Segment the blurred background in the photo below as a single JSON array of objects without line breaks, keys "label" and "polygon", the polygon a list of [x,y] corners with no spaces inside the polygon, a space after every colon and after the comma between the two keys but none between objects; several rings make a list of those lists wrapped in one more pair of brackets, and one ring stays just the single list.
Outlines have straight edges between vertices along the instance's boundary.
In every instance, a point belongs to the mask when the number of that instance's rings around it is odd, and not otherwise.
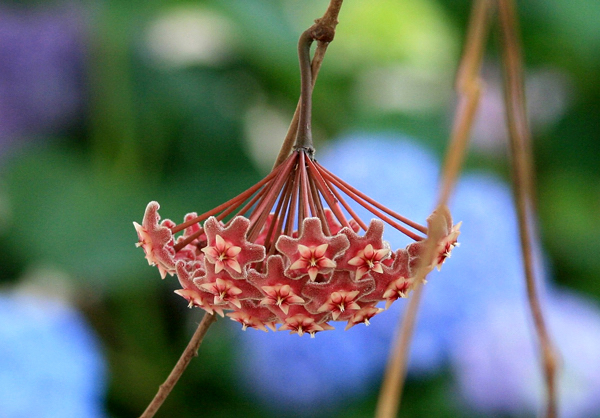
[{"label": "blurred background", "polygon": [[[268,173],[295,108],[300,89],[296,45],[299,34],[326,10],[327,0],[0,1],[0,417],[131,417],[140,415],[177,360],[203,314],[173,293],[179,283],[171,277],[161,281],[157,270],[147,265],[131,222],[141,220],[147,202],[160,201],[161,215],[179,222],[188,211],[204,212],[249,187]],[[506,145],[497,27],[491,33],[483,73],[486,84],[464,172],[451,206],[456,221],[463,220],[461,243],[440,273],[433,272],[426,287],[401,414],[406,417],[534,416],[540,409],[543,391],[531,323],[525,304]],[[471,5],[467,0],[345,0],[335,40],[330,46],[314,93],[313,126],[319,161],[362,191],[422,224],[433,207],[440,163],[446,147],[456,100],[452,87]],[[562,353],[560,383],[563,416],[600,417],[600,88],[600,3],[594,0],[518,2],[523,38],[527,97],[534,140],[539,239],[537,250],[543,297],[553,336]],[[389,347],[406,300],[372,319],[372,326],[320,333],[314,340],[285,333],[242,332],[238,323],[221,318],[210,330],[202,348],[157,416],[220,417],[372,416]],[[400,236],[389,235],[393,247],[407,245]]]}]

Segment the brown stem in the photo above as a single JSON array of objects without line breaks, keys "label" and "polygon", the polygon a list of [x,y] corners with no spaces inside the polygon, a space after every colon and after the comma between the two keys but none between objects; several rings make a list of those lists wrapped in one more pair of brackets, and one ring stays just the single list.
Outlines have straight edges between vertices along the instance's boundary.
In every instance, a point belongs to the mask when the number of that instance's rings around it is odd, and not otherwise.
[{"label": "brown stem", "polygon": [[[410,347],[418,310],[423,290],[423,283],[427,275],[431,270],[431,266],[435,254],[436,244],[443,238],[445,229],[445,220],[443,216],[434,216],[430,226],[425,248],[416,269],[412,294],[406,311],[399,325],[396,336],[388,361],[382,386],[379,395],[375,418],[391,418],[396,417],[400,404],[407,371],[408,357]],[[445,212],[439,209],[434,212],[439,214]]]},{"label": "brown stem", "polygon": [[209,328],[216,320],[216,316],[211,314],[205,313],[203,318],[189,343],[180,358],[164,383],[159,388],[157,393],[140,418],[149,418],[153,417],[166,399],[181,376],[193,358],[198,355],[198,350]]},{"label": "brown stem", "polygon": [[321,174],[323,179],[324,179],[326,184],[329,189],[334,195],[338,201],[346,210],[350,216],[362,229],[366,231],[368,227],[345,200],[343,197],[336,189],[329,178],[328,179],[327,174],[324,170]]},{"label": "brown stem", "polygon": [[[273,219],[270,223],[265,238],[264,245],[267,252],[274,251],[275,247],[274,243],[277,241],[278,233],[276,232],[280,226],[283,220],[282,210],[285,215],[285,208],[287,208],[290,196],[293,192],[293,178],[289,177],[280,195],[280,198],[274,211],[273,212]],[[273,234],[276,237],[273,239]]]},{"label": "brown stem", "polygon": [[[460,98],[458,108],[455,115],[450,144],[442,173],[441,186],[438,202],[438,208],[445,206],[454,187],[464,159],[475,113],[479,100],[482,82],[479,76],[485,43],[490,23],[491,0],[478,0],[473,3],[466,43],[457,75],[456,87]],[[418,267],[412,296],[402,320],[389,358],[377,405],[376,418],[390,418],[395,417],[400,406],[407,366],[409,350],[422,292],[422,279],[426,277],[436,244],[441,237],[439,229],[434,226],[428,232],[427,245]]]},{"label": "brown stem", "polygon": [[517,18],[513,1],[509,0],[498,0],[504,72],[506,114],[510,141],[510,150],[512,158],[514,191],[517,207],[520,235],[529,305],[534,321],[536,331],[540,344],[547,393],[546,416],[552,418],[557,416],[556,372],[557,366],[557,355],[548,332],[539,299],[538,290],[534,278],[531,229],[529,220],[533,211],[532,198],[533,181],[530,145],[530,132],[526,114],[525,99],[523,88],[522,65]]},{"label": "brown stem", "polygon": [[451,135],[451,142],[443,165],[442,182],[442,188],[439,196],[438,205],[446,205],[457,179],[466,154],[471,130],[484,83],[479,75],[481,67],[491,19],[492,4],[491,0],[477,0],[473,5],[463,56],[457,73],[455,87],[459,95],[458,107]]},{"label": "brown stem", "polygon": [[378,418],[389,418],[396,417],[399,408],[405,380],[407,363],[407,354],[410,347],[412,334],[414,329],[415,321],[415,314],[418,309],[422,292],[422,285],[417,284],[411,295],[406,312],[398,327],[395,340],[390,353],[382,386],[380,390],[375,417]]},{"label": "brown stem", "polygon": [[[324,170],[322,173],[324,179],[331,181],[337,187],[356,202],[377,217],[409,237],[418,242],[424,238],[414,233],[396,222],[372,206],[370,206],[368,200],[363,198],[367,195],[365,195]],[[366,230],[362,221],[357,222]],[[332,188],[332,193],[336,190]]]},{"label": "brown stem", "polygon": [[307,150],[312,157],[314,151],[312,137],[312,130],[311,126],[312,118],[312,92],[313,88],[312,81],[312,74],[310,54],[310,48],[314,40],[311,27],[300,36],[298,46],[298,50],[301,78],[301,87],[300,110],[297,135],[294,144],[294,149],[303,148]]},{"label": "brown stem", "polygon": [[312,198],[315,203],[316,208],[318,216],[321,221],[322,226],[324,232],[326,236],[331,236],[331,231],[329,227],[325,213],[325,210],[321,199],[321,195],[317,187],[314,178],[309,170],[309,176],[311,195],[312,193],[313,198]]},{"label": "brown stem", "polygon": [[[343,0],[331,0],[329,5],[323,17],[317,20],[311,28],[313,35],[313,39],[318,41],[317,47],[312,60],[311,70],[312,76],[311,86],[314,87],[319,72],[327,49],[330,42],[334,39],[336,27],[338,23],[337,19],[343,2]],[[301,105],[301,98],[300,98],[282,146],[273,166],[274,168],[281,164],[285,160],[292,150],[297,135],[299,118]]]}]

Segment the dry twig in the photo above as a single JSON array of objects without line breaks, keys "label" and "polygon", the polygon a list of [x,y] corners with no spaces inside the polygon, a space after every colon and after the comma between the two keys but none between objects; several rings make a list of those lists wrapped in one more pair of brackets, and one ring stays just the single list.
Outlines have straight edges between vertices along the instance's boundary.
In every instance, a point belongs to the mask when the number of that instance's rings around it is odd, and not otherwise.
[{"label": "dry twig", "polygon": [[140,418],[149,418],[153,417],[166,399],[181,376],[193,358],[198,355],[198,350],[209,328],[216,320],[216,316],[211,314],[205,313],[201,322],[180,358],[166,380],[159,388],[157,393]]},{"label": "dry twig", "polygon": [[[459,96],[459,101],[451,136],[451,140],[441,179],[441,188],[437,206],[438,210],[445,207],[455,185],[465,155],[471,128],[478,105],[482,86],[482,82],[479,76],[484,49],[490,22],[491,0],[477,0],[473,4],[466,44],[457,76],[456,86]],[[414,289],[403,319],[400,324],[395,342],[391,351],[378,401],[376,412],[376,418],[388,418],[395,417],[399,408],[405,379],[410,345],[422,292],[422,281],[426,275],[426,269],[432,257],[435,244],[441,237],[441,233],[434,228],[428,235],[428,245],[417,271]]]},{"label": "dry twig", "polygon": [[533,265],[531,223],[533,187],[531,140],[525,105],[525,98],[523,87],[522,62],[515,6],[513,0],[498,0],[498,9],[502,46],[505,90],[505,103],[513,174],[514,194],[516,199],[520,238],[524,265],[528,300],[540,346],[547,393],[546,414],[548,418],[557,417],[556,371],[557,367],[557,355],[550,338],[540,304],[538,290],[535,282]]}]

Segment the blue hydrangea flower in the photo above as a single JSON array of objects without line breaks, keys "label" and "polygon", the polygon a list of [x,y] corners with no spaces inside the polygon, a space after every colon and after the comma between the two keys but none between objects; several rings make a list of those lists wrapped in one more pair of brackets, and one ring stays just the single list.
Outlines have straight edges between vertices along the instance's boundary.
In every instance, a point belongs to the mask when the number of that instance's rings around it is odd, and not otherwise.
[{"label": "blue hydrangea flower", "polygon": [[[481,310],[479,317],[465,324],[452,348],[452,364],[465,401],[477,411],[494,415],[509,414],[518,416],[529,415],[540,415],[543,411],[545,392],[536,339],[534,335],[531,315],[526,304],[518,301],[500,299]],[[598,306],[573,294],[560,290],[545,299],[545,315],[553,341],[560,353],[558,383],[560,417],[581,418],[596,416],[600,410],[600,310]]]},{"label": "blue hydrangea flower", "polygon": [[[454,343],[457,328],[477,317],[481,308],[500,297],[521,300],[525,298],[524,276],[520,252],[517,220],[510,189],[502,181],[487,173],[472,173],[462,176],[449,205],[455,222],[463,221],[459,238],[460,246],[452,254],[452,258],[445,263],[440,273],[434,271],[429,276],[429,283],[425,287],[412,346],[410,371],[414,373],[433,372],[446,363],[450,346]],[[431,154],[417,145],[391,137],[355,136],[339,142],[326,155],[323,164],[359,189],[365,190],[384,205],[417,220],[424,219],[434,206],[439,182],[439,164]],[[377,316],[372,322],[384,321],[382,340],[389,346],[401,312],[407,304],[400,302],[393,305],[386,314]],[[390,230],[385,235],[393,247],[403,245],[406,238],[396,231]]]},{"label": "blue hydrangea flower", "polygon": [[38,417],[43,418],[104,417],[102,403],[105,390],[106,365],[102,356],[98,341],[80,314],[68,306],[56,301],[45,300],[31,296],[12,296],[0,293],[0,394],[0,415],[4,418]]},{"label": "blue hydrangea flower", "polygon": [[[343,331],[345,324],[331,323],[337,327],[335,331],[321,333],[315,338],[299,338],[286,332],[266,333],[249,331],[240,335],[238,364],[248,391],[254,396],[266,402],[269,407],[280,407],[288,410],[292,409],[308,414],[316,412],[364,392],[367,387],[377,384],[377,376],[370,372],[371,368],[381,366],[387,355],[387,348],[382,344],[371,347],[368,329],[356,327],[346,332]],[[238,336],[240,329],[235,329]]]},{"label": "blue hydrangea flower", "polygon": [[[503,182],[488,174],[468,174],[461,179],[450,205],[455,222],[464,221],[459,239],[460,245],[444,265],[441,272],[433,271],[425,288],[412,347],[410,369],[413,374],[434,372],[448,362],[450,350],[455,345],[458,332],[464,324],[478,317],[480,309],[499,299],[523,300],[525,296],[516,218],[509,189]],[[335,331],[308,341],[300,341],[285,335],[250,332],[243,336],[243,371],[247,382],[265,399],[279,398],[288,405],[307,407],[335,401],[338,395],[346,397],[365,392],[380,380],[405,301],[397,301],[389,310],[374,317],[369,328],[356,326],[347,332]],[[433,208],[437,194],[439,163],[432,154],[420,146],[405,139],[390,135],[354,135],[332,144],[326,152],[317,154],[319,161],[330,170],[358,189],[365,192],[384,205],[416,221],[424,221]],[[384,235],[393,247],[402,247],[408,243],[407,238],[391,228]],[[355,208],[361,217],[370,218],[361,208]],[[276,367],[283,362],[286,368]],[[299,370],[290,374],[290,368]]]}]

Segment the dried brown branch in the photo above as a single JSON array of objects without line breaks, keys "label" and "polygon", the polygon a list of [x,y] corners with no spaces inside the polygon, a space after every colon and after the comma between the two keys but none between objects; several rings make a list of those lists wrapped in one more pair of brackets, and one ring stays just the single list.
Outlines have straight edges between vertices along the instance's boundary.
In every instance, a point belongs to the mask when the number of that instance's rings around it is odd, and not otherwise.
[{"label": "dried brown branch", "polygon": [[517,207],[520,235],[529,305],[534,321],[536,332],[539,340],[547,393],[546,416],[552,418],[557,416],[556,372],[557,366],[557,355],[550,338],[540,304],[538,292],[534,277],[532,250],[532,231],[530,219],[534,209],[532,200],[533,194],[533,177],[531,145],[531,137],[527,118],[523,85],[523,72],[517,19],[514,2],[510,0],[498,0],[498,9],[502,48],[505,91],[505,101],[507,122],[510,140],[510,150],[512,158],[514,191]]},{"label": "dried brown branch", "polygon": [[[483,82],[479,76],[485,44],[490,24],[491,0],[478,0],[473,3],[466,43],[457,75],[456,89],[459,95],[459,101],[452,131],[450,144],[442,173],[440,194],[438,199],[437,210],[445,207],[454,187],[466,153],[470,132],[478,105]],[[428,244],[416,274],[415,286],[405,314],[399,326],[398,332],[390,355],[378,401],[376,418],[388,418],[395,417],[399,408],[405,379],[410,345],[422,292],[422,281],[426,277],[428,265],[433,256],[435,245],[442,237],[441,228],[435,228],[435,221],[428,235]]]},{"label": "dried brown branch", "polygon": [[[313,39],[318,42],[312,61],[311,67],[312,73],[312,87],[314,87],[316,80],[329,44],[334,39],[336,27],[338,23],[337,19],[343,2],[343,0],[331,0],[329,5],[325,13],[321,18],[316,20],[314,25],[309,28]],[[301,98],[298,103],[287,133],[273,167],[276,167],[284,161],[290,153],[293,147],[298,129],[298,125],[301,106]]]},{"label": "dried brown branch", "polygon": [[211,314],[205,313],[203,318],[183,353],[166,380],[159,388],[157,393],[140,418],[149,418],[153,417],[166,399],[181,376],[193,358],[198,355],[198,350],[209,328],[216,320],[216,316]]},{"label": "dried brown branch", "polygon": [[487,38],[491,19],[492,5],[491,0],[477,0],[473,4],[465,46],[457,74],[455,87],[459,96],[458,106],[451,136],[451,140],[443,167],[442,178],[442,186],[437,205],[445,205],[453,189],[465,156],[471,129],[478,106],[483,84],[480,73]]}]

